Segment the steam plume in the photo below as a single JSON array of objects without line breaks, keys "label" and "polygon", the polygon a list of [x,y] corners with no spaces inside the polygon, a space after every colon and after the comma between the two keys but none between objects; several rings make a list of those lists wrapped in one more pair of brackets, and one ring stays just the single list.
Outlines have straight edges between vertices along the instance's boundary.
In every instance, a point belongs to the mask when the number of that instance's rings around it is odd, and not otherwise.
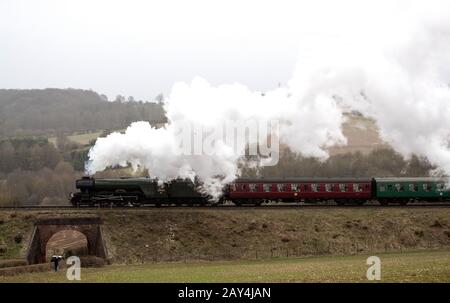
[{"label": "steam plume", "polygon": [[214,156],[181,156],[177,140],[179,130],[187,124],[210,129],[221,128],[226,121],[249,120],[280,120],[280,142],[285,144],[292,150],[307,156],[327,158],[327,147],[347,143],[341,131],[344,110],[356,110],[376,120],[381,136],[403,155],[408,156],[413,153],[423,155],[449,173],[450,169],[450,152],[448,145],[450,134],[450,91],[448,86],[450,78],[450,8],[447,1],[407,2],[399,1],[401,10],[394,18],[379,21],[385,26],[375,27],[361,35],[361,31],[345,33],[326,33],[300,36],[300,54],[294,75],[288,85],[265,93],[253,91],[238,83],[226,85],[213,86],[201,78],[196,78],[190,83],[176,83],[164,105],[169,123],[165,128],[155,129],[145,122],[135,122],[123,134],[115,133],[103,138],[99,138],[89,154],[88,173],[93,173],[114,165],[141,167],[148,168],[151,175],[165,181],[178,177],[200,178],[204,183],[203,189],[215,198],[219,197],[222,186],[239,175],[238,164],[242,159],[225,140],[216,140]]}]

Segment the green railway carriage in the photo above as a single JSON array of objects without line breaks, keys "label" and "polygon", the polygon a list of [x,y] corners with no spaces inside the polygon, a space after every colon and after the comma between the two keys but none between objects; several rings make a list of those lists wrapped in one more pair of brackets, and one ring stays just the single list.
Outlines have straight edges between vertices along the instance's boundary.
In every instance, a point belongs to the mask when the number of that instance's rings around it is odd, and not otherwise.
[{"label": "green railway carriage", "polygon": [[375,191],[375,195],[378,201],[383,204],[388,204],[389,202],[393,202],[403,204],[414,201],[443,201],[450,200],[450,190],[448,187],[449,180],[445,178],[430,178],[426,177],[424,178],[374,178],[376,186]]}]

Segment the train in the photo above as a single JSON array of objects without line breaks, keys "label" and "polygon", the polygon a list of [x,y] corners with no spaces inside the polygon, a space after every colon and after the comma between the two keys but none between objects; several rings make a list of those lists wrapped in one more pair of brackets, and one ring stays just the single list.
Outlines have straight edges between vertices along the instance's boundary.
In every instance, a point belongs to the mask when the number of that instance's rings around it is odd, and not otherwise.
[{"label": "train", "polygon": [[225,204],[240,206],[252,205],[257,206],[267,203],[281,202],[286,203],[320,203],[331,202],[338,205],[361,205],[371,202],[376,202],[383,206],[391,204],[404,205],[416,202],[433,203],[450,201],[450,191],[447,178],[435,178],[431,177],[413,178],[302,178],[277,179],[257,178],[237,179],[224,187],[220,198],[215,200],[201,190],[198,182],[187,179],[178,179],[167,182],[162,182],[148,177],[132,178],[105,179],[89,177],[84,177],[77,180],[75,185],[77,192],[71,194],[70,199],[71,204],[76,207],[85,206],[93,207],[98,206],[133,206],[137,207],[146,205],[161,206],[177,205],[206,206]]}]

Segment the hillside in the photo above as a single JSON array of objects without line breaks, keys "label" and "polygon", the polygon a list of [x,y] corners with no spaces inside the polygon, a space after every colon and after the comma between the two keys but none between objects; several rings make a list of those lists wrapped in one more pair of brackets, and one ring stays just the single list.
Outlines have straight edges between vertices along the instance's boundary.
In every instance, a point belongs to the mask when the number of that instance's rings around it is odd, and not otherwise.
[{"label": "hillside", "polygon": [[51,133],[114,129],[122,129],[128,126],[131,122],[143,120],[150,121],[154,123],[160,122],[165,120],[161,103],[145,102],[109,102],[105,96],[92,91],[76,89],[59,89],[25,90],[0,89],[0,136],[35,135],[45,135]]},{"label": "hillside", "polygon": [[443,248],[450,246],[450,209],[445,207],[423,208],[414,207],[402,208],[391,207],[387,208],[299,208],[284,209],[246,208],[227,209],[209,208],[186,209],[180,208],[147,209],[125,211],[121,210],[99,210],[8,211],[0,211],[0,243],[5,249],[0,255],[0,259],[24,257],[34,218],[45,216],[74,216],[90,214],[99,215],[104,221],[103,229],[109,254],[114,263],[129,263],[195,260],[227,260],[305,256],[312,255],[340,255],[361,254]]}]

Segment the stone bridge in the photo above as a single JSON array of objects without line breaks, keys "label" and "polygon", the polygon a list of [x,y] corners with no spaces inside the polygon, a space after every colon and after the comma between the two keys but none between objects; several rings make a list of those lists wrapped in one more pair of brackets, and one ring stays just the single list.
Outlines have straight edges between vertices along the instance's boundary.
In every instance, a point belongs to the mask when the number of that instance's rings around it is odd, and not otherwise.
[{"label": "stone bridge", "polygon": [[74,230],[80,232],[87,238],[88,254],[107,259],[107,251],[101,226],[103,222],[99,217],[63,217],[61,218],[43,218],[37,219],[31,239],[26,258],[29,264],[45,263],[49,261],[46,258],[46,251],[47,243],[54,234],[64,230]]}]

